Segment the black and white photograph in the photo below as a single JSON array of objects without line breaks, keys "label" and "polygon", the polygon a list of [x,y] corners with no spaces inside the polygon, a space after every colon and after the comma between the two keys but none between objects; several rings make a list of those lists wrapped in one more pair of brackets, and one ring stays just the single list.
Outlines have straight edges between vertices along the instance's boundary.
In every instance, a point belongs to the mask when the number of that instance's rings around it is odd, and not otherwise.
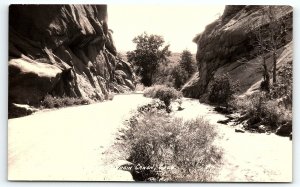
[{"label": "black and white photograph", "polygon": [[8,8],[8,96],[7,153],[7,180],[12,181],[68,181],[143,182],[183,182],[214,183],[235,182],[250,183],[254,182],[289,183],[293,181],[293,5],[258,5],[142,4],[99,4],[11,4]]}]

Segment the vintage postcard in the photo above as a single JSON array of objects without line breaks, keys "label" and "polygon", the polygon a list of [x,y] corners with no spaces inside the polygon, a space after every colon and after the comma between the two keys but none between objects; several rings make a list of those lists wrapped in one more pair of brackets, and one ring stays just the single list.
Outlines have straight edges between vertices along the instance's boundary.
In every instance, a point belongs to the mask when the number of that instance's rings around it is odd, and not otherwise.
[{"label": "vintage postcard", "polygon": [[293,6],[260,5],[153,5],[84,4],[38,5],[9,5],[9,35],[8,154],[8,181],[127,181],[172,182],[292,182],[292,151],[293,19]]}]

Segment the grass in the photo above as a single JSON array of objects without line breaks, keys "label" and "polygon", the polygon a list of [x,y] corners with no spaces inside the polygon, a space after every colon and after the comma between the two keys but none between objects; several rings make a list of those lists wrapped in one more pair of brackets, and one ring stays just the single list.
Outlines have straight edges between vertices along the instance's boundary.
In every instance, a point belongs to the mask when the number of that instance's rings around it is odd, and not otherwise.
[{"label": "grass", "polygon": [[151,179],[155,181],[178,181],[182,182],[187,181],[211,181],[214,173],[216,170],[215,166],[220,162],[221,156],[221,152],[212,144],[216,135],[215,129],[206,121],[201,118],[184,122],[181,118],[173,118],[163,110],[159,109],[154,102],[155,107],[144,107],[135,115],[125,122],[126,127],[122,130],[120,135],[121,139],[121,146],[128,157],[128,160],[141,169],[132,173],[135,180],[143,181]]},{"label": "grass", "polygon": [[44,100],[41,101],[41,106],[45,108],[60,108],[68,106],[79,105],[91,104],[90,100],[83,98],[64,97],[54,97],[50,95],[46,95],[44,99]]}]

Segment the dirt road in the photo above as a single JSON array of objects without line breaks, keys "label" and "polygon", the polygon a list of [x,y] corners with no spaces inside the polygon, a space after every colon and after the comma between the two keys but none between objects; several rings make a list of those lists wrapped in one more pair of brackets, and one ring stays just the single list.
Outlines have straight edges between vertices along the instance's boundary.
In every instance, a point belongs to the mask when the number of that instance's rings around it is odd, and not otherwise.
[{"label": "dirt road", "polygon": [[[10,180],[57,180],[88,181],[101,181],[103,180],[124,181],[132,180],[130,173],[125,171],[117,170],[118,164],[118,160],[113,159],[114,154],[117,154],[118,150],[110,150],[116,136],[116,133],[122,125],[122,121],[127,117],[131,110],[135,109],[138,105],[150,102],[150,99],[145,98],[140,94],[134,94],[132,95],[123,95],[115,96],[114,100],[86,106],[72,107],[48,112],[44,112],[21,118],[9,120],[8,129],[8,176]],[[234,132],[234,127],[218,124],[217,121],[226,117],[213,111],[211,106],[201,104],[196,100],[184,98],[182,105],[185,110],[175,112],[175,116],[190,119],[198,116],[202,116],[216,126],[219,134],[216,144],[224,150],[223,163],[220,167],[219,175],[215,177],[215,181],[228,182],[260,182],[264,181],[271,182],[288,182],[292,180],[292,142],[285,138],[274,135],[243,133],[238,133]]]},{"label": "dirt road", "polygon": [[215,143],[219,147],[223,149],[223,163],[220,167],[219,175],[215,177],[214,181],[225,182],[292,182],[292,142],[286,137],[282,137],[272,134],[268,135],[255,133],[236,133],[234,127],[217,123],[217,121],[226,119],[224,116],[213,111],[213,107],[203,104],[199,104],[198,100],[190,99],[184,99],[182,106],[183,106],[184,110],[176,113],[175,115],[187,119],[194,118],[198,116],[202,116],[211,123],[216,126],[219,135]]},{"label": "dirt road", "polygon": [[113,143],[117,131],[125,117],[134,109],[139,105],[150,101],[150,99],[145,98],[140,94],[135,94],[131,95],[118,95],[111,101],[83,106],[66,108],[53,111],[38,113],[30,116],[8,120],[8,176],[9,180],[60,180],[85,181],[120,180],[122,181],[133,180],[129,172],[118,170],[116,165],[112,164],[107,165],[106,161],[110,159],[110,155],[105,154]]}]

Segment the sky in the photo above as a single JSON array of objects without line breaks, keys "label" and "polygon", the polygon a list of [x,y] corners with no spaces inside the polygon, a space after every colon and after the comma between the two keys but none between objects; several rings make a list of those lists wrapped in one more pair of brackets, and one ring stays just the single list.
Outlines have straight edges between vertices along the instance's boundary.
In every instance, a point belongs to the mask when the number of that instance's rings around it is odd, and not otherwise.
[{"label": "sky", "polygon": [[145,31],[149,34],[154,34],[163,36],[166,44],[170,44],[170,50],[173,52],[181,52],[186,49],[190,50],[192,53],[196,53],[197,48],[196,44],[191,41],[197,34],[202,32],[205,28],[205,26],[217,19],[222,14],[225,7],[224,5],[194,5],[188,4],[190,5],[108,5],[108,27],[113,30],[113,38],[118,51],[124,52],[135,49],[135,45],[132,41],[133,38],[141,34]]}]

